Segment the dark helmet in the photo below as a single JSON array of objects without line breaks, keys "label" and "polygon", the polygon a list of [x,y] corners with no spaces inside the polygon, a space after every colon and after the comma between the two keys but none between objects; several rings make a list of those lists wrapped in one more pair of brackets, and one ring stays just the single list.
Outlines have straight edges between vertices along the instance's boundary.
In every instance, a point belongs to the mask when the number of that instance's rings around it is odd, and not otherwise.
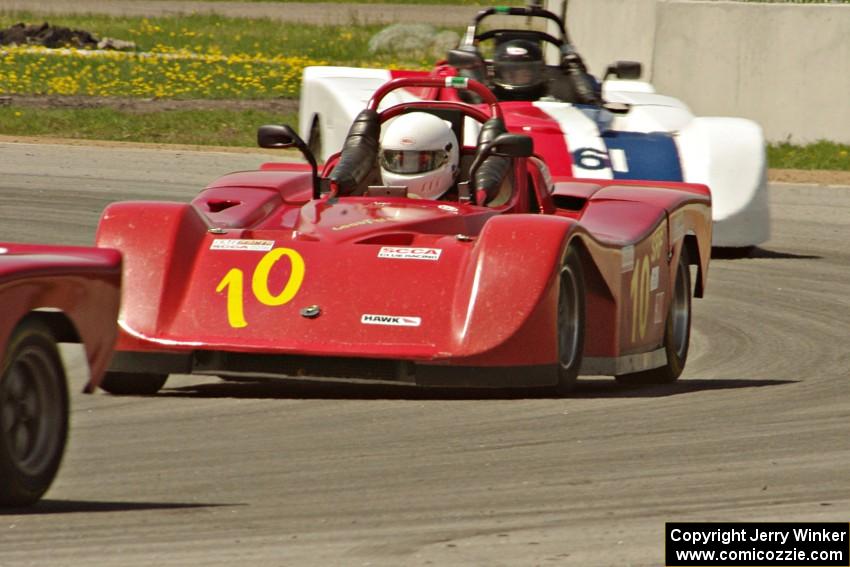
[{"label": "dark helmet", "polygon": [[520,39],[504,41],[496,47],[493,59],[493,65],[494,77],[493,81],[495,94],[501,99],[526,100],[534,100],[543,95],[545,88],[545,65],[542,51],[538,45],[532,41]]}]

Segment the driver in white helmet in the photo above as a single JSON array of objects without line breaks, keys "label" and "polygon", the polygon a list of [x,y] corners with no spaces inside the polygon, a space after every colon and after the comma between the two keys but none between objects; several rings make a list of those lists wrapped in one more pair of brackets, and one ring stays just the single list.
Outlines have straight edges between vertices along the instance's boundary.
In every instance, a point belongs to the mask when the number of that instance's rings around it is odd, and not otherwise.
[{"label": "driver in white helmet", "polygon": [[400,116],[391,121],[383,133],[379,155],[379,161],[383,183],[389,186],[405,186],[409,197],[425,199],[437,199],[444,195],[455,182],[458,173],[459,151],[457,138],[447,123],[433,114],[422,112],[412,112]]}]

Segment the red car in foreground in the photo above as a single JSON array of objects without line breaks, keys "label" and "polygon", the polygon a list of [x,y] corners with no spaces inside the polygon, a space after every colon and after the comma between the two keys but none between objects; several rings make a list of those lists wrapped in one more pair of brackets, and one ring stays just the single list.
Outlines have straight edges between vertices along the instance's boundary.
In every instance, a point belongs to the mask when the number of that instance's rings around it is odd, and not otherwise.
[{"label": "red car in foreground", "polygon": [[[171,373],[196,373],[238,379],[249,377],[321,377],[376,380],[432,386],[547,387],[569,391],[579,373],[614,375],[628,381],[661,382],[676,380],[685,364],[690,334],[692,289],[700,297],[705,287],[711,242],[710,192],[706,186],[672,182],[553,178],[527,136],[505,132],[500,104],[485,86],[468,79],[401,78],[380,87],[352,127],[342,152],[328,160],[320,176],[308,147],[288,126],[264,126],[258,133],[261,147],[299,147],[311,164],[267,163],[258,170],[228,174],[213,182],[191,202],[128,202],[111,204],[103,213],[97,233],[97,245],[121,250],[126,266],[117,352],[102,387],[114,393],[156,393]],[[406,187],[382,185],[376,161],[382,123],[410,111],[430,112],[451,123],[458,141],[467,117],[483,124],[477,145],[460,147],[460,183],[441,200],[410,199]],[[382,99],[397,88],[438,86],[473,90],[486,103],[479,107],[451,101],[411,101],[378,111]],[[494,187],[508,188],[487,203]],[[692,285],[691,266],[696,266],[696,282]]]},{"label": "red car in foreground", "polygon": [[0,500],[0,506],[21,506],[34,503],[46,492],[56,475],[64,450],[68,428],[68,397],[65,371],[57,347],[58,342],[78,342],[83,344],[90,371],[89,392],[96,387],[107,368],[116,336],[116,319],[120,300],[121,258],[117,251],[104,249],[0,243],[0,304],[3,314],[0,324]]}]

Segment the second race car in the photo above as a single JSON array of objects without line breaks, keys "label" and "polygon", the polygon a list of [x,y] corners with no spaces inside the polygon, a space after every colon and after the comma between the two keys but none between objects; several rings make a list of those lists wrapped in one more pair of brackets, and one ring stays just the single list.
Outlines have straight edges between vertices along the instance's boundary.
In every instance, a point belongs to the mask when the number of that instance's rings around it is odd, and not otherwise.
[{"label": "second race car", "polygon": [[65,370],[57,346],[61,342],[82,343],[90,371],[89,391],[96,387],[107,368],[116,336],[116,320],[120,298],[121,258],[115,250],[9,243],[0,243],[0,304],[4,313],[0,323],[0,507],[29,505],[38,501],[50,486],[59,468],[66,442],[68,427],[68,395]]},{"label": "second race car", "polygon": [[[534,137],[535,149],[555,174],[604,180],[681,181],[709,185],[713,201],[713,246],[746,249],[766,241],[771,233],[767,192],[765,143],[760,126],[747,119],[728,117],[696,117],[681,100],[656,93],[650,84],[639,80],[640,64],[620,61],[609,66],[601,84],[588,74],[568,35],[563,20],[538,6],[490,8],[477,15],[457,49],[453,50],[430,71],[417,71],[318,66],[305,69],[302,80],[299,123],[300,133],[320,159],[326,159],[342,147],[350,123],[377,88],[392,78],[428,76],[436,77],[467,76],[489,84],[501,101],[508,130]],[[400,89],[386,100],[387,105],[419,100],[460,100],[454,88],[437,87]],[[558,32],[554,35],[534,29],[516,28],[482,30],[482,24],[493,16],[509,17],[518,23],[529,20],[550,22]],[[559,53],[556,63],[545,65],[542,51],[547,44]],[[467,143],[474,143],[478,126],[471,120],[466,127]],[[460,95],[475,103],[474,95]]]}]

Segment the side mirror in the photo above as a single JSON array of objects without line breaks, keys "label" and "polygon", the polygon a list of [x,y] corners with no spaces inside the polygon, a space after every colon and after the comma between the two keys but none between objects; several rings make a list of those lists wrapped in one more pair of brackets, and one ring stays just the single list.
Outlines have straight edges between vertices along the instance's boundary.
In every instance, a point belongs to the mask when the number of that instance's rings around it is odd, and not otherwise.
[{"label": "side mirror", "polygon": [[292,147],[296,145],[296,139],[300,140],[300,138],[289,125],[263,125],[258,129],[257,136],[258,147],[274,149],[279,149]]},{"label": "side mirror", "polygon": [[297,148],[311,167],[313,176],[313,198],[318,199],[320,195],[318,168],[316,160],[312,152],[307,145],[293,129],[287,125],[264,125],[259,127],[257,134],[257,138],[258,146],[262,148],[275,149],[283,149],[293,147]]},{"label": "side mirror", "polygon": [[[468,77],[483,83],[487,83],[487,67],[480,53],[472,46],[462,46],[458,48],[449,50],[447,54],[447,63],[458,70],[458,75],[462,77]],[[458,95],[460,99],[467,103],[474,104],[478,104],[482,102],[481,97],[471,91],[465,90],[459,90]]]},{"label": "side mirror", "polygon": [[503,133],[498,136],[493,142],[493,153],[514,158],[529,157],[533,155],[533,139],[529,136],[521,134]]},{"label": "side mirror", "polygon": [[479,148],[469,170],[469,180],[458,185],[461,203],[472,201],[477,204],[477,198],[470,194],[470,183],[474,183],[476,174],[487,158],[494,155],[512,158],[526,158],[533,155],[533,139],[529,136],[522,134],[502,133]]},{"label": "side mirror", "polygon": [[473,70],[482,67],[484,63],[479,53],[473,49],[465,48],[456,48],[448,51],[447,56],[447,63],[452,66],[458,69]]},{"label": "side mirror", "polygon": [[636,80],[640,78],[642,74],[642,65],[640,62],[630,61],[617,61],[607,67],[603,80],[604,81],[611,75],[613,75],[619,79],[630,80]]}]

